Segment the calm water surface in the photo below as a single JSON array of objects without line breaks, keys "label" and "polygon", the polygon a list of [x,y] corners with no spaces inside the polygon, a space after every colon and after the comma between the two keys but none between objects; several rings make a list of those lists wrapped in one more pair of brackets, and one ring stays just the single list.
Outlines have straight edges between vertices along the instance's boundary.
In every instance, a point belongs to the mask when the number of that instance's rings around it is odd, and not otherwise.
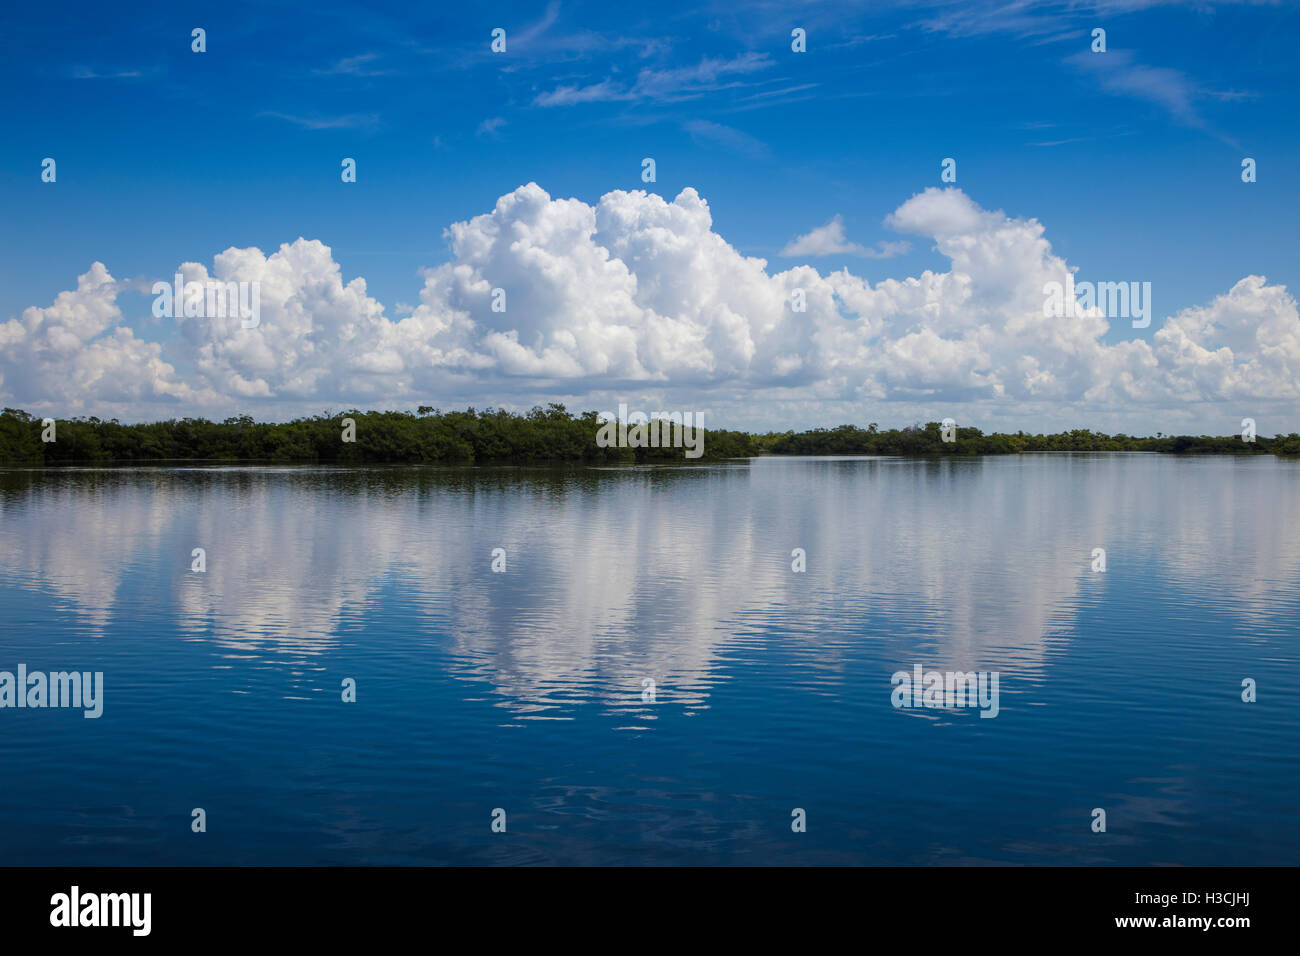
[{"label": "calm water surface", "polygon": [[[1107,454],[1005,457],[936,462],[889,459],[769,459],[667,469],[522,469],[176,468],[0,471],[0,670],[103,670],[104,716],[89,721],[77,710],[0,708],[0,857],[10,864],[937,864],[1295,864],[1300,858],[1300,464],[1272,459]],[[894,709],[890,675],[913,668],[998,671],[1001,711]],[[190,832],[194,807],[207,810],[207,833]],[[507,833],[491,833],[492,809],[506,809]],[[791,809],[807,811],[807,833],[791,832]],[[192,549],[206,549],[206,573],[190,572]],[[1107,810],[1107,833],[1090,831],[1095,807]],[[807,551],[807,573],[792,573],[792,549]],[[1257,681],[1258,701],[1242,702],[1242,679]],[[341,701],[343,679],[356,679],[357,702]],[[491,572],[494,548],[506,550],[506,573]],[[1091,570],[1095,547],[1106,548],[1106,573]],[[643,679],[656,681],[655,701],[643,702]]]}]

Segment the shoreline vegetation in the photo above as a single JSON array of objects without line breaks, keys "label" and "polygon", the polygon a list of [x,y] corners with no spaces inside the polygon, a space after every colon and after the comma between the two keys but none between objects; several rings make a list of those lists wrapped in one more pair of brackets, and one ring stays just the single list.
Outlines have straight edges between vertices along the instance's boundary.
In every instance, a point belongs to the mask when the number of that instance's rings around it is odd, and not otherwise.
[{"label": "shoreline vegetation", "polygon": [[[1178,454],[1216,454],[1300,456],[1300,433],[1246,441],[1240,436],[1112,436],[1083,429],[1047,435],[1021,432],[985,434],[975,427],[956,427],[954,442],[944,442],[939,422],[882,431],[876,423],[758,434],[705,428],[702,456],[685,460],[682,447],[599,447],[595,439],[601,424],[595,411],[574,414],[555,403],[518,414],[494,408],[444,412],[423,405],[415,412],[346,411],[274,423],[258,423],[246,415],[217,422],[190,418],[138,424],[122,424],[93,417],[55,420],[54,442],[42,441],[42,418],[8,407],[0,415],[0,464],[57,465],[192,461],[366,464],[495,464],[516,463],[663,464],[771,455],[948,457],[1070,451],[1145,451]],[[353,420],[355,441],[344,441],[344,418]]]}]

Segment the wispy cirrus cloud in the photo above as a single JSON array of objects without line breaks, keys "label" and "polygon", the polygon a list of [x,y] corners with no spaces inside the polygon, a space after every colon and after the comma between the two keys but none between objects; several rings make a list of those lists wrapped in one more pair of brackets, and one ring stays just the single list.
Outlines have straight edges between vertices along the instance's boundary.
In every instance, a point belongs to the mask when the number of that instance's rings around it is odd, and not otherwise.
[{"label": "wispy cirrus cloud", "polygon": [[1211,98],[1224,102],[1234,102],[1258,99],[1261,94],[1251,91],[1241,91],[1233,90],[1217,91],[1205,90],[1205,95]]},{"label": "wispy cirrus cloud", "polygon": [[507,120],[502,117],[491,117],[481,122],[477,130],[477,135],[484,137],[499,138],[499,130],[507,124]]},{"label": "wispy cirrus cloud", "polygon": [[760,92],[742,98],[743,102],[755,101],[788,96],[820,87],[821,83],[805,83]]},{"label": "wispy cirrus cloud", "polygon": [[263,111],[257,115],[279,119],[305,129],[317,130],[330,129],[368,128],[378,125],[379,118],[378,114],[351,114],[340,116],[300,116],[274,111]]},{"label": "wispy cirrus cloud", "polygon": [[732,58],[704,58],[698,65],[668,69],[645,69],[639,73],[633,92],[635,96],[664,100],[714,91],[737,83],[729,78],[753,73],[770,68],[772,61],[766,53],[748,52]]},{"label": "wispy cirrus cloud", "polygon": [[558,0],[550,0],[542,17],[535,23],[516,34],[513,38],[514,43],[521,43],[526,46],[544,35],[558,21],[561,5]]},{"label": "wispy cirrus cloud", "polygon": [[731,58],[704,58],[697,64],[685,67],[642,69],[630,85],[619,84],[610,78],[586,85],[577,84],[561,86],[538,95],[533,102],[539,106],[565,106],[588,102],[650,100],[662,102],[675,102],[743,84],[738,78],[769,68],[773,62],[766,53],[747,52]]},{"label": "wispy cirrus cloud", "polygon": [[1160,7],[1186,6],[1199,12],[1212,11],[1215,6],[1250,5],[1276,5],[1274,0],[1156,0],[896,0],[894,7],[918,10],[921,17],[914,25],[924,30],[954,37],[973,37],[1004,33],[1023,40],[1042,42],[1062,41],[1083,35],[1083,27],[1101,17],[1114,17]]},{"label": "wispy cirrus cloud", "polygon": [[138,70],[100,72],[84,67],[78,67],[71,72],[72,79],[136,79],[159,72],[158,68],[153,68],[146,70]]},{"label": "wispy cirrus cloud", "polygon": [[1138,62],[1131,51],[1111,50],[1101,55],[1086,51],[1075,54],[1065,59],[1068,64],[1084,72],[1106,92],[1138,99],[1160,106],[1174,119],[1188,126],[1201,127],[1205,125],[1196,108],[1197,88],[1187,75],[1176,69],[1148,66]]},{"label": "wispy cirrus cloud", "polygon": [[584,86],[580,85],[562,85],[553,90],[539,94],[534,101],[535,105],[543,107],[568,106],[584,103],[611,101],[631,98],[628,93],[607,79],[597,83]]},{"label": "wispy cirrus cloud", "polygon": [[312,70],[317,75],[345,75],[361,77],[368,77],[389,75],[394,71],[388,70],[374,69],[369,65],[382,58],[380,54],[373,52],[342,58],[329,68]]},{"label": "wispy cirrus cloud", "polygon": [[683,125],[697,143],[703,142],[713,144],[734,152],[754,157],[767,157],[771,152],[765,143],[753,136],[735,128],[705,120],[692,120]]}]

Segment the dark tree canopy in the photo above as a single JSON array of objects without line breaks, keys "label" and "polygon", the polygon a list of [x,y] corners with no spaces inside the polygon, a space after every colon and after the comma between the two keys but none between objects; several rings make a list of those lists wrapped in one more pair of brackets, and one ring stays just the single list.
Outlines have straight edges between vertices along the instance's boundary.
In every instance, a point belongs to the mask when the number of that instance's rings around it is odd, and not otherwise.
[{"label": "dark tree canopy", "polygon": [[[189,418],[142,424],[123,424],[91,417],[56,421],[56,442],[42,442],[42,419],[20,410],[6,408],[0,415],[0,462],[42,464],[189,461],[254,461],[352,463],[664,463],[773,455],[817,455],[964,456],[1049,451],[1153,451],[1180,454],[1259,454],[1300,455],[1300,434],[1243,442],[1239,436],[1185,436],[1133,437],[1080,430],[1048,435],[983,433],[977,428],[957,428],[954,442],[944,442],[939,422],[881,431],[876,423],[758,435],[719,429],[706,430],[700,459],[686,459],[682,447],[600,447],[595,440],[601,425],[594,410],[576,415],[555,403],[520,414],[492,408],[445,412],[423,405],[415,412],[350,411],[277,423],[259,423],[246,414],[219,422]],[[343,419],[355,421],[355,442],[343,442]]]}]

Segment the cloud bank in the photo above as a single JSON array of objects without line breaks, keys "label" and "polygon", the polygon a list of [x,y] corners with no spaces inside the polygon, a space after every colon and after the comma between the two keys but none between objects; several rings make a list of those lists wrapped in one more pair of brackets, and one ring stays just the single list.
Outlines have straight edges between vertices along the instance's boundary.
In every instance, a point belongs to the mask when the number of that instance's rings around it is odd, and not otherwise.
[{"label": "cloud bank", "polygon": [[390,316],[359,276],[347,280],[325,243],[300,238],[268,255],[256,248],[227,249],[205,265],[185,262],[159,276],[261,283],[261,322],[251,330],[225,318],[165,318],[160,342],[140,337],[149,303],[129,323],[117,299],[139,283],[115,280],[99,261],[51,303],[0,324],[0,401],[34,411],[141,419],[249,411],[265,419],[327,407],[402,407],[470,402],[510,405],[565,399],[587,409],[644,396],[680,407],[712,409],[718,424],[774,426],[865,418],[893,423],[943,412],[973,423],[1058,421],[1076,427],[1131,421],[1135,430],[1208,403],[1222,409],[1227,434],[1240,416],[1278,410],[1262,432],[1294,430],[1300,375],[1300,317],[1293,295],[1259,275],[1246,276],[1211,302],[1156,321],[1149,342],[1118,318],[1115,333],[1099,310],[1063,318],[1044,316],[1044,284],[1063,281],[1072,267],[1053,252],[1042,223],[982,208],[958,188],[924,190],[885,218],[890,229],[929,241],[949,262],[948,270],[873,283],[845,269],[825,274],[806,264],[775,272],[764,259],[743,255],[714,230],[708,203],[689,187],[671,201],[640,191],[607,193],[595,204],[553,197],[531,182],[500,198],[491,211],[448,227],[450,261],[426,271],[418,305],[405,317]]}]

